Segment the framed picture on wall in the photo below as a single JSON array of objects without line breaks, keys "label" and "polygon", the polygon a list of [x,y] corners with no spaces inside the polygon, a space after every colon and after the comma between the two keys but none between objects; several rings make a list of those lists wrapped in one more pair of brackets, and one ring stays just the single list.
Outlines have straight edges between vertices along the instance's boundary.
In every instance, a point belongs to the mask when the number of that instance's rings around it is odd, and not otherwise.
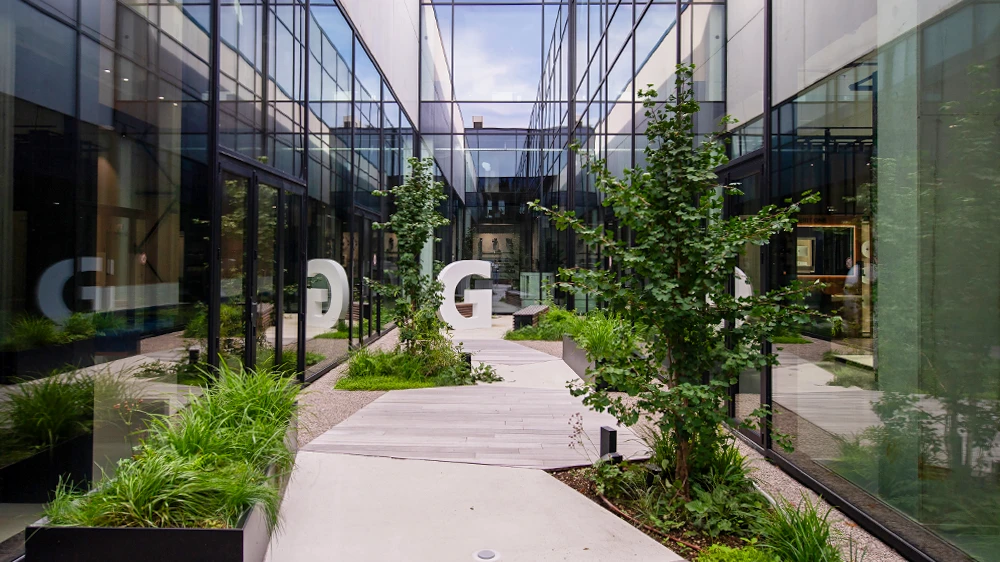
[{"label": "framed picture on wall", "polygon": [[815,273],[815,238],[797,238],[796,247],[796,260],[797,272],[801,274],[808,274]]}]

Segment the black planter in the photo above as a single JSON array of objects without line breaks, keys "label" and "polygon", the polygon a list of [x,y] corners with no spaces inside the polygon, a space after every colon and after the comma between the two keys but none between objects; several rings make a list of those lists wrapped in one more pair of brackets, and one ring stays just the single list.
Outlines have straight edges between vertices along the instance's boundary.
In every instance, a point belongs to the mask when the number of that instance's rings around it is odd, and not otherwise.
[{"label": "black planter", "polygon": [[[49,526],[44,518],[25,529],[25,559],[30,562],[214,562],[262,562],[266,555],[271,533],[266,517],[259,506],[245,512],[236,528],[225,529],[184,528],[76,527]],[[297,419],[293,419],[285,437],[286,443],[292,451],[298,451]],[[291,474],[277,474],[273,468],[267,472],[273,478],[282,497]]]},{"label": "black planter", "polygon": [[74,342],[18,351],[6,351],[0,352],[0,384],[12,384],[26,380],[31,380],[46,377],[51,371],[69,366],[86,367],[94,364],[95,340],[89,339]]},{"label": "black planter", "polygon": [[262,510],[255,508],[245,513],[237,527],[226,529],[178,528],[116,528],[47,526],[44,519],[28,527],[25,532],[25,544],[26,560],[32,562],[178,562],[263,562],[270,538],[270,530]]},{"label": "black planter", "polygon": [[139,353],[140,332],[118,332],[113,334],[98,335],[95,339],[94,347],[97,354],[102,355],[134,355]]},{"label": "black planter", "polygon": [[0,468],[0,503],[44,503],[49,501],[59,482],[60,477],[84,488],[90,482],[93,463],[93,434],[86,433],[57,445],[50,450],[46,450],[12,464]]}]

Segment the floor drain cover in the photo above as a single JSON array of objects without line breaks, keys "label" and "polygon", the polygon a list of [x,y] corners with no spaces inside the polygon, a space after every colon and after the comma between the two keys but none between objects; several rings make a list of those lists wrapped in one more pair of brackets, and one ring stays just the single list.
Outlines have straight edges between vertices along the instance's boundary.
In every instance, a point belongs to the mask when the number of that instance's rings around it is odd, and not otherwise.
[{"label": "floor drain cover", "polygon": [[487,549],[478,551],[475,555],[475,560],[488,561],[499,561],[499,555],[495,551]]}]

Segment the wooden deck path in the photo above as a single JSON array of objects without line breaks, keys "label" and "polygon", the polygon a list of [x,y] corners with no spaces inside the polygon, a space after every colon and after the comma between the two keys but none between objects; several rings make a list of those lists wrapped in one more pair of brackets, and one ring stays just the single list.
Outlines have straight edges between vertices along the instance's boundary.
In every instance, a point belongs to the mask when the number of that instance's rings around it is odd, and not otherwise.
[{"label": "wooden deck path", "polygon": [[[560,390],[494,385],[436,388],[389,392],[303,448],[307,451],[549,469],[587,465],[596,460],[600,426],[616,424],[613,416],[592,412],[565,390]],[[618,448],[626,457],[639,457],[646,449],[629,430],[619,427]],[[586,436],[574,434],[574,423],[581,423]]]}]

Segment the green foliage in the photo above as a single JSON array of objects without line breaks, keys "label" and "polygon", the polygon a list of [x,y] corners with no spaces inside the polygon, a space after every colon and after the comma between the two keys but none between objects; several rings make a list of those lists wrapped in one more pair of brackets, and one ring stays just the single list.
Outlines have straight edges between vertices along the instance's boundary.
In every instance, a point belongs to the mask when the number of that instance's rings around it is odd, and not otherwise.
[{"label": "green foliage", "polygon": [[599,310],[590,313],[576,328],[573,339],[588,353],[588,358],[593,361],[616,360],[626,361],[626,355],[631,355],[636,349],[636,340],[633,334],[633,328],[626,323],[620,315]]},{"label": "green foliage", "polygon": [[794,334],[796,335],[791,335],[773,336],[771,339],[772,343],[777,344],[808,344],[812,343],[811,341],[801,336],[802,335]]},{"label": "green foliage", "polygon": [[[242,336],[244,332],[244,314],[243,307],[239,305],[222,303],[220,307],[220,338],[233,338]],[[207,340],[208,336],[208,307],[201,302],[194,305],[195,312],[185,328],[183,335],[185,338]]]},{"label": "green foliage", "polygon": [[92,338],[96,335],[97,331],[95,324],[91,315],[80,313],[74,313],[65,321],[62,328],[65,339],[70,341],[81,340]]},{"label": "green foliage", "polygon": [[394,300],[392,318],[399,328],[401,345],[408,351],[416,351],[434,345],[442,336],[441,331],[448,326],[436,316],[442,301],[442,287],[434,275],[425,275],[420,265],[420,255],[427,243],[439,240],[433,236],[434,230],[450,223],[438,210],[440,202],[447,199],[443,184],[434,181],[432,160],[409,158],[411,170],[404,183],[385,191],[375,191],[376,195],[394,197],[396,210],[388,222],[375,224],[373,228],[391,230],[397,237],[397,273],[400,285],[390,285],[366,280],[375,292]]},{"label": "green foliage", "polygon": [[402,390],[422,388],[428,388],[437,386],[434,382],[425,380],[406,378],[395,376],[384,376],[370,375],[372,376],[354,377],[345,377],[338,380],[335,387],[337,390],[356,391],[381,391]]},{"label": "green foliage", "polygon": [[693,474],[693,499],[685,504],[691,525],[710,536],[728,535],[747,536],[757,532],[769,504],[753,485],[745,459],[731,442],[717,452],[711,463],[701,472]]},{"label": "green foliage", "polygon": [[286,432],[295,413],[298,387],[279,372],[266,370],[244,371],[221,365],[217,385],[207,389],[177,416],[156,418],[137,457],[120,461],[114,477],[106,480],[101,487],[89,493],[61,485],[45,511],[52,525],[135,527],[233,527],[246,509],[260,505],[272,526],[276,524],[279,500],[274,478],[266,474],[268,466],[290,469],[294,456],[285,443]]},{"label": "green foliage", "polygon": [[448,345],[440,345],[417,354],[408,353],[400,349],[389,351],[364,348],[353,353],[349,364],[347,376],[337,381],[336,388],[343,390],[395,390],[407,388],[424,388],[434,386],[447,386],[470,385],[479,382],[495,382],[501,380],[490,365],[470,367],[460,351]]},{"label": "green foliage", "polygon": [[8,399],[2,405],[2,417],[7,421],[7,439],[14,448],[25,451],[33,451],[47,449],[90,430],[93,422],[94,404],[94,379],[90,377],[73,378],[57,375],[16,385],[7,395]]},{"label": "green foliage", "polygon": [[515,341],[533,340],[544,341],[561,341],[564,334],[574,335],[581,322],[581,318],[573,312],[549,303],[549,311],[540,317],[537,326],[527,326],[504,333],[504,339]]},{"label": "green foliage", "polygon": [[4,347],[13,350],[25,350],[62,343],[57,325],[48,318],[31,316],[22,316],[11,323],[6,340],[4,342]]},{"label": "green foliage", "polygon": [[838,362],[832,363],[826,362],[822,362],[817,364],[833,374],[834,378],[826,383],[828,385],[846,387],[856,387],[868,390],[878,390],[878,382],[874,371],[851,366]]},{"label": "green foliage", "polygon": [[684,498],[681,482],[671,479],[669,473],[672,463],[654,448],[650,461],[644,465],[625,463],[619,466],[599,462],[595,465],[591,476],[599,493],[624,504],[641,515],[648,524],[667,532],[680,527],[711,537],[728,536],[751,537],[758,533],[769,506],[766,500],[753,486],[745,459],[730,441],[704,466],[692,476],[692,499]]},{"label": "green foliage", "polygon": [[820,562],[842,562],[842,557],[838,548],[832,544],[832,531],[828,519],[831,509],[821,513],[818,506],[803,498],[801,504],[797,507],[785,502],[772,511],[764,521],[762,532],[764,546],[780,560]]},{"label": "green foliage", "polygon": [[[596,369],[595,380],[615,380],[614,388],[628,393],[629,400],[592,385],[572,389],[597,411],[609,411],[628,426],[645,417],[653,418],[670,446],[671,478],[680,483],[682,496],[691,500],[693,467],[703,463],[723,446],[718,427],[728,419],[722,405],[729,387],[741,372],[777,363],[776,355],[762,353],[762,342],[783,331],[794,331],[814,314],[802,301],[810,287],[795,284],[761,295],[737,298],[729,292],[728,282],[747,244],[765,245],[775,233],[793,231],[800,204],[819,200],[814,194],[786,207],[767,206],[754,216],[723,217],[725,199],[741,193],[731,185],[720,188],[715,170],[726,161],[724,146],[712,138],[695,147],[694,118],[700,110],[692,89],[693,67],[680,64],[677,69],[678,90],[665,105],[657,103],[656,91],[641,91],[648,119],[645,169],[626,170],[622,179],[615,177],[603,160],[588,160],[587,166],[603,196],[603,205],[613,210],[618,225],[632,232],[631,240],[618,240],[601,225],[591,226],[572,211],[548,209],[535,203],[531,206],[549,216],[559,230],[573,229],[582,242],[619,265],[622,271],[578,268],[560,270],[558,287],[570,291],[583,291],[604,301],[631,326],[646,356],[632,356],[604,362]],[[758,420],[766,413],[759,409],[746,419]]]},{"label": "green foliage", "polygon": [[119,527],[156,527],[165,528],[188,527],[217,528],[234,527],[245,510],[257,504],[262,505],[270,521],[276,521],[279,500],[277,490],[252,467],[244,463],[232,462],[218,467],[205,457],[185,457],[154,450],[146,452],[139,458],[122,460],[117,464],[116,475],[91,495],[81,496],[64,486],[57,489],[54,500],[44,509],[51,525],[62,526]]},{"label": "green foliage", "polygon": [[701,552],[694,562],[778,562],[780,561],[769,553],[754,546],[746,546],[742,548],[733,548],[722,545],[713,545]]}]

